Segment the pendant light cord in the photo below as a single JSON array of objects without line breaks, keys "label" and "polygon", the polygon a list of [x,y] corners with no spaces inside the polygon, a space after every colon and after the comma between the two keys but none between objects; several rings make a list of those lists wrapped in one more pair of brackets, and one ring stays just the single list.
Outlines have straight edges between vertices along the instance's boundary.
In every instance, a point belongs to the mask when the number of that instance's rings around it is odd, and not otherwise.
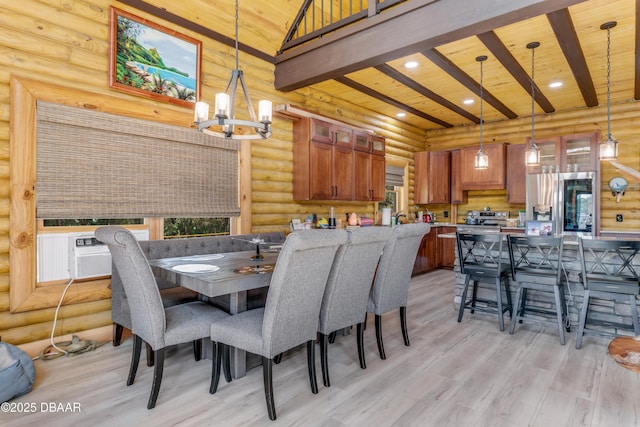
[{"label": "pendant light cord", "polygon": [[239,16],[238,0],[236,0],[235,5],[235,48],[236,70],[239,70],[239,51],[238,32],[238,14]]},{"label": "pendant light cord", "polygon": [[607,28],[607,122],[608,126],[607,131],[607,141],[612,139],[611,131],[610,108],[610,28]]},{"label": "pendant light cord", "polygon": [[480,151],[482,151],[483,147],[483,92],[483,63],[484,59],[480,61]]},{"label": "pendant light cord", "polygon": [[534,71],[534,64],[535,48],[532,48],[531,71],[531,145],[532,149],[535,145],[534,132],[534,125],[535,103],[535,94]]}]

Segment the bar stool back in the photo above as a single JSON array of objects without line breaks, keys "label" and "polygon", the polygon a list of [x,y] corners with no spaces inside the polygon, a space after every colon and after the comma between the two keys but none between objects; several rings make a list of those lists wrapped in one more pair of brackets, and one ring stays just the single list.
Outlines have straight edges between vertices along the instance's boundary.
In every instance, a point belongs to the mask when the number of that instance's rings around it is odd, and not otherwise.
[{"label": "bar stool back", "polygon": [[[581,259],[581,278],[585,290],[576,345],[577,349],[581,348],[583,335],[588,334],[615,337],[618,329],[633,330],[635,335],[640,335],[636,297],[640,292],[640,272],[631,264],[640,251],[640,241],[607,240],[580,239],[579,244]],[[629,301],[632,325],[619,322],[606,321],[595,318],[589,318],[589,306],[592,298],[619,301]],[[609,329],[597,328],[588,328],[586,323],[602,326]]]},{"label": "bar stool back", "polygon": [[[524,236],[508,235],[508,246],[513,280],[517,282],[517,288],[515,304],[516,308],[512,316],[509,333],[514,334],[516,323],[529,322],[557,326],[561,344],[565,345],[564,325],[567,320],[566,330],[570,331],[566,310],[562,277],[562,263],[563,241],[561,237]],[[554,292],[555,311],[544,307],[527,304],[527,293],[529,289],[545,292]],[[556,321],[548,320],[548,315],[555,315]]]},{"label": "bar stool back", "polygon": [[[465,276],[465,283],[460,305],[458,317],[458,322],[461,322],[465,309],[469,309],[472,314],[476,311],[497,314],[498,316],[500,330],[504,332],[504,322],[503,315],[507,310],[511,315],[512,305],[508,278],[509,264],[502,259],[503,243],[503,237],[500,233],[486,234],[477,234],[457,232],[457,242],[458,254],[461,271]],[[478,282],[495,284],[496,294],[495,300],[478,297]],[[467,302],[467,293],[472,282],[472,297]],[[502,292],[503,286],[507,299],[507,304],[503,305]]]}]

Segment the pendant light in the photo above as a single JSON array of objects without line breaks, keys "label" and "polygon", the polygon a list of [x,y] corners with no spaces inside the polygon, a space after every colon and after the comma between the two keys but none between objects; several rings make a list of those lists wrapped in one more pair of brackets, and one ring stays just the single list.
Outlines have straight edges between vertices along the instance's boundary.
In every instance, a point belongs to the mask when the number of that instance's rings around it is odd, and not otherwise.
[{"label": "pendant light", "polygon": [[534,133],[535,115],[535,94],[534,71],[534,56],[535,48],[540,46],[540,42],[531,42],[525,46],[532,51],[531,61],[531,139],[530,144],[525,153],[525,164],[528,166],[538,166],[540,163],[540,151],[535,143]]},{"label": "pendant light", "polygon": [[616,20],[604,23],[600,27],[601,30],[607,30],[607,135],[605,139],[599,143],[599,158],[602,160],[613,160],[617,159],[618,153],[618,143],[611,133],[610,104],[610,89],[611,85],[610,76],[610,29],[615,27],[617,24]]},{"label": "pendant light", "polygon": [[478,152],[475,157],[475,169],[488,169],[488,158],[487,154],[483,150],[483,62],[487,60],[487,56],[484,55],[476,57],[476,61],[480,63],[480,148]]},{"label": "pendant light", "polygon": [[[195,107],[194,122],[200,132],[223,138],[238,139],[268,139],[272,133],[272,102],[267,100],[260,100],[258,106],[258,116],[256,117],[255,111],[249,97],[242,70],[239,69],[238,52],[238,0],[235,0],[235,67],[232,71],[231,77],[224,93],[217,93],[215,97],[215,111],[213,117],[209,120],[209,105],[204,102],[197,102]],[[235,119],[236,92],[239,84],[241,86],[249,114],[250,120]],[[234,132],[234,125],[252,127],[254,133],[240,134]],[[209,129],[212,127],[219,129],[217,130]]]}]

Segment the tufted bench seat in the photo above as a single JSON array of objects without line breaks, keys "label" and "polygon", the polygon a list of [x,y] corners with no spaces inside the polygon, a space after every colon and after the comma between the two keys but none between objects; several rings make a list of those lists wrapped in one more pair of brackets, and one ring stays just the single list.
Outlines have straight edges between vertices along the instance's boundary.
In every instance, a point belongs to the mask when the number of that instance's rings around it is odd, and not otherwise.
[{"label": "tufted bench seat", "polygon": [[[259,237],[269,244],[280,244],[284,242],[286,236],[281,232],[271,232],[273,233],[250,234],[230,236],[216,236],[140,241],[140,245],[147,259],[155,259],[219,253],[255,250],[255,244],[249,242],[252,238]],[[115,267],[112,264],[112,274],[111,285],[112,297],[113,345],[118,346],[121,341],[123,328],[131,329],[131,317],[128,302],[119,276]],[[165,307],[171,306],[197,300],[197,293],[181,287],[161,276],[155,276]],[[266,289],[256,289],[253,295],[248,295],[250,309],[264,301]],[[216,302],[224,306],[224,299]]]}]

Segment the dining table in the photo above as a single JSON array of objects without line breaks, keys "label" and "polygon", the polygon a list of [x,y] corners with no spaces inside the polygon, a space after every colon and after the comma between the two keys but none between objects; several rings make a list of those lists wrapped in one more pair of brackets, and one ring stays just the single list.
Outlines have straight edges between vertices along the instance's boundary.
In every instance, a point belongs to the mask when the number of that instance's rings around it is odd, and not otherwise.
[{"label": "dining table", "polygon": [[[213,300],[217,297],[225,297],[225,308],[232,315],[245,311],[248,307],[247,291],[269,286],[273,270],[279,254],[279,249],[261,250],[258,258],[256,251],[247,251],[197,255],[148,260],[154,274],[183,287],[197,292],[202,300],[207,301]],[[247,366],[247,354],[242,350],[232,348],[230,353],[232,378],[240,378],[246,374]],[[203,349],[204,357],[210,357],[211,345],[204,344]]]}]

